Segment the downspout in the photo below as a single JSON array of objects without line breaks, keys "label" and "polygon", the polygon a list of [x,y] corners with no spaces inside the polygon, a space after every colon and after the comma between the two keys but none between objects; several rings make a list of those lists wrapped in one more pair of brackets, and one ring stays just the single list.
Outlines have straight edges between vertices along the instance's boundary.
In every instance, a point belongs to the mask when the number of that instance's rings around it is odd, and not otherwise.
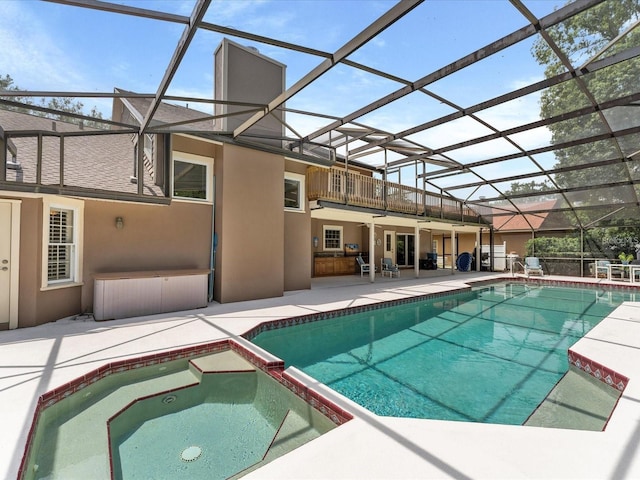
[{"label": "downspout", "polygon": [[216,190],[215,174],[212,181],[212,186],[213,190],[212,195],[213,203],[212,203],[211,226],[211,230],[212,234],[211,238],[209,278],[208,287],[208,302],[212,302],[214,294],[215,268],[215,259],[218,241],[217,233],[215,231],[215,208],[216,204],[215,200]]},{"label": "downspout", "polygon": [[372,217],[371,223],[369,225],[369,246],[370,244],[369,253],[369,279],[371,283],[375,282],[376,265],[375,260],[375,223]]},{"label": "downspout", "polygon": [[419,268],[420,256],[420,228],[418,223],[415,224],[414,231],[414,272],[415,278],[419,278],[420,274]]}]

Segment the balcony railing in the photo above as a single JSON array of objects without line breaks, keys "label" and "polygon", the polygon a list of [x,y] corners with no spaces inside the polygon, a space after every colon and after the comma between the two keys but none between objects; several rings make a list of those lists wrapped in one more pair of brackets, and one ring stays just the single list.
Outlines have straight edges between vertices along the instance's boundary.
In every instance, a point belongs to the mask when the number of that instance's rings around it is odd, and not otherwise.
[{"label": "balcony railing", "polygon": [[307,171],[307,193],[309,200],[323,200],[343,204],[393,212],[409,214],[456,221],[479,222],[480,218],[477,213],[459,201],[407,186],[354,173],[318,167],[310,167]]}]

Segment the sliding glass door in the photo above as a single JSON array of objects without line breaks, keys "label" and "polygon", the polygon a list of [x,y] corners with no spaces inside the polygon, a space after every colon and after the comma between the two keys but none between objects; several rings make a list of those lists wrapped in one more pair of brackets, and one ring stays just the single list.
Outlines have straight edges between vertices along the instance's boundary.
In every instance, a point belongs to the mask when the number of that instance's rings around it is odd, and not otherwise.
[{"label": "sliding glass door", "polygon": [[415,262],[415,236],[412,234],[396,233],[396,262],[399,266],[404,267],[414,266]]}]

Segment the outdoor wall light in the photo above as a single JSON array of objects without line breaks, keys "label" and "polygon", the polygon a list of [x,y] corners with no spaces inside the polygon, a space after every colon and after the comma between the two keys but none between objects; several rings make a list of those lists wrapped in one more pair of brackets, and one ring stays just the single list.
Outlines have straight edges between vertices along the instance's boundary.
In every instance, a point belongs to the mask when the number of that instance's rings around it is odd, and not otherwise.
[{"label": "outdoor wall light", "polygon": [[314,236],[313,239],[313,244],[314,248],[317,248],[319,243],[319,238],[316,236]]},{"label": "outdoor wall light", "polygon": [[120,217],[116,217],[115,221],[115,225],[117,229],[121,229],[125,226],[124,225],[123,217],[118,216]]}]

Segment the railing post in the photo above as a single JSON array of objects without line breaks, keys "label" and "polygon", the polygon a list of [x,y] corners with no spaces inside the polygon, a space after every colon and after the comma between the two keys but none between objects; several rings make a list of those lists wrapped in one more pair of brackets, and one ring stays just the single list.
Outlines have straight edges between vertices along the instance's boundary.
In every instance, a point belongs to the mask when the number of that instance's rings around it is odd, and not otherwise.
[{"label": "railing post", "polygon": [[6,181],[6,171],[7,167],[6,165],[7,141],[3,130],[0,126],[0,181]]}]

